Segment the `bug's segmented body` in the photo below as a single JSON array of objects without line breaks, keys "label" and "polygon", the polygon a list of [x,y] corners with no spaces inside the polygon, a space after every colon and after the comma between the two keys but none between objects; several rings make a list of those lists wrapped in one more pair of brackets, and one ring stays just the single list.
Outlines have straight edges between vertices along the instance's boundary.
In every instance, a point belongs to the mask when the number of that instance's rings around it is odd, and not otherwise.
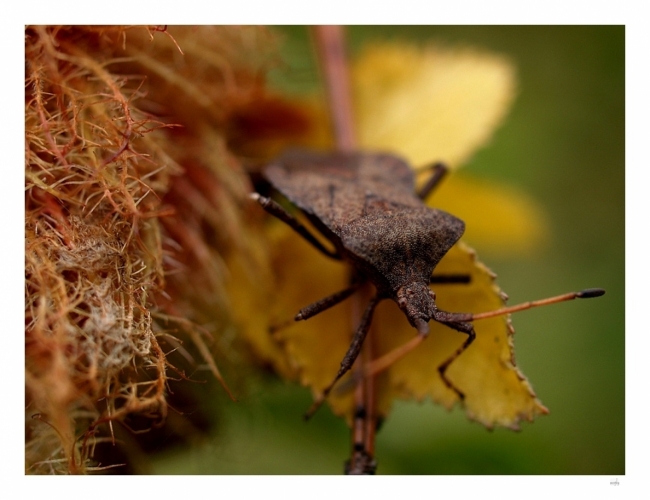
[{"label": "bug's segmented body", "polygon": [[420,317],[426,321],[431,319],[431,297],[427,286],[434,267],[461,236],[464,230],[464,223],[459,219],[443,211],[427,207],[414,193],[414,174],[406,162],[392,155],[377,153],[337,153],[319,154],[311,152],[295,151],[284,155],[266,167],[264,173],[273,186],[306,214],[315,226],[331,241],[340,257],[350,262],[357,271],[375,285],[380,296],[394,299],[405,312],[412,324],[415,317]]},{"label": "bug's segmented body", "polygon": [[[302,211],[334,247],[334,251],[325,247],[309,230],[277,203],[256,193],[252,195],[268,212],[283,220],[321,252],[330,257],[348,261],[354,270],[354,281],[350,286],[303,308],[295,315],[295,320],[305,320],[339,303],[352,295],[363,282],[370,281],[377,291],[368,304],[335,378],[308,412],[310,416],[324,399],[338,380],[349,370],[357,357],[369,328],[375,308],[381,300],[389,298],[396,302],[418,334],[418,338],[372,362],[372,374],[387,367],[421,342],[429,334],[428,322],[432,319],[467,335],[467,340],[437,368],[443,382],[462,399],[466,396],[446,377],[446,370],[472,343],[476,337],[472,321],[560,301],[601,296],[605,290],[592,289],[478,314],[440,311],[436,305],[434,292],[429,288],[434,268],[463,234],[465,226],[461,220],[443,211],[428,207],[422,201],[437,185],[447,170],[443,164],[434,164],[434,174],[416,195],[413,172],[404,160],[390,154],[372,153],[321,153],[293,150],[265,167],[263,172],[270,184]],[[437,276],[437,283],[468,282],[469,276]]]}]

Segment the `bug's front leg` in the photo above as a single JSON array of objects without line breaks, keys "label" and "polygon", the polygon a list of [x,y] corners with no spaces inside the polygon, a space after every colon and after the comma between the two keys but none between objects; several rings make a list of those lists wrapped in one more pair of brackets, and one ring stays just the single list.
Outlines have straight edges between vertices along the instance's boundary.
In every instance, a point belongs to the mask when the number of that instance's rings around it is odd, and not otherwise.
[{"label": "bug's front leg", "polygon": [[468,335],[466,340],[453,354],[438,367],[438,371],[443,381],[447,387],[455,392],[459,397],[461,401],[465,399],[465,394],[452,383],[446,375],[447,368],[472,344],[476,337],[476,334],[472,323],[466,321],[472,318],[472,314],[462,313],[451,313],[438,310],[434,315],[433,319],[451,328]]},{"label": "bug's front leg", "polygon": [[251,193],[250,198],[258,202],[265,211],[286,223],[306,240],[322,253],[329,257],[340,261],[342,258],[337,252],[328,249],[299,221],[276,202],[270,198],[262,196],[258,193]]},{"label": "bug's front leg", "polygon": [[350,369],[359,355],[364,340],[369,330],[375,308],[383,298],[375,295],[371,300],[366,309],[359,325],[354,335],[348,350],[344,356],[337,374],[331,383],[323,390],[321,394],[306,413],[304,418],[309,419],[321,405],[329,394],[334,386]]},{"label": "bug's front leg", "polygon": [[[468,335],[467,340],[445,361],[438,368],[441,377],[446,386],[455,392],[462,401],[465,397],[464,393],[457,388],[446,376],[446,371],[450,364],[454,361],[469,347],[476,337],[473,325],[469,322],[472,318],[472,314],[466,313],[453,313],[437,310],[432,319],[438,322]],[[365,373],[367,376],[374,375],[390,367],[397,361],[420,345],[428,336],[426,332],[420,332],[417,336],[379,358],[371,362],[366,368]]]}]

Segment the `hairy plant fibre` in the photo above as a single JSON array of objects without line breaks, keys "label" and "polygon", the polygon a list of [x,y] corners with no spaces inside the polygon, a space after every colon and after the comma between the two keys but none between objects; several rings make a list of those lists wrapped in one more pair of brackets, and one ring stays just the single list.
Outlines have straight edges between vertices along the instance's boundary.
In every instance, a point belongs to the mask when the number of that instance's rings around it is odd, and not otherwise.
[{"label": "hairy plant fibre", "polygon": [[[273,47],[271,34],[259,28],[203,27],[164,29],[137,27],[33,27],[25,28],[25,174],[26,470],[31,473],[81,473],[97,469],[92,452],[99,439],[113,439],[113,423],[132,413],[162,419],[167,411],[166,391],[170,368],[184,378],[183,372],[170,364],[162,340],[186,353],[180,345],[183,338],[190,339],[214,375],[222,380],[206,341],[218,340],[227,322],[227,302],[223,288],[224,256],[235,250],[245,258],[255,259],[254,238],[243,230],[241,205],[251,187],[238,159],[228,148],[227,136],[237,110],[247,106],[262,92],[264,71]],[[208,318],[216,325],[210,331],[194,326]]]}]

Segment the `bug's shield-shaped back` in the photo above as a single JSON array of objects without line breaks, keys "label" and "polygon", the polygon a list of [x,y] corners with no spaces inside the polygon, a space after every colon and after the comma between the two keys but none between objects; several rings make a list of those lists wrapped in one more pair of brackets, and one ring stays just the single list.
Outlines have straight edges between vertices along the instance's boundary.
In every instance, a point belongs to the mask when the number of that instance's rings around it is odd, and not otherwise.
[{"label": "bug's shield-shaped back", "polygon": [[290,151],[267,166],[264,171],[265,176],[277,190],[303,211],[316,226],[336,245],[340,247],[344,257],[354,260],[357,269],[373,274],[375,284],[389,283],[391,288],[412,274],[415,280],[427,280],[433,268],[464,231],[464,222],[446,212],[425,206],[414,193],[414,173],[405,161],[393,155],[378,153],[329,153],[325,155],[307,151]]},{"label": "bug's shield-shaped back", "polygon": [[350,222],[359,218],[364,214],[366,195],[370,193],[382,193],[384,197],[405,206],[420,207],[420,201],[413,197],[414,187],[414,175],[407,163],[392,155],[372,153],[331,153],[324,155],[307,151],[293,150],[280,157],[265,168],[265,175],[278,190],[305,213],[316,217],[336,233]]}]

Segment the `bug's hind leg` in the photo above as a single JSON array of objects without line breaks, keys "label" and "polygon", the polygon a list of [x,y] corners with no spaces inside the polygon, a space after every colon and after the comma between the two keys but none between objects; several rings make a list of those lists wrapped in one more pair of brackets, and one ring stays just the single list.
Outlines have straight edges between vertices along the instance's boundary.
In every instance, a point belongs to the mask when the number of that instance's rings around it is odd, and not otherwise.
[{"label": "bug's hind leg", "polygon": [[299,221],[279,204],[270,198],[264,197],[257,193],[251,193],[249,197],[259,203],[265,211],[283,221],[321,252],[329,257],[337,260],[341,260],[341,256],[336,252],[328,249]]},{"label": "bug's hind leg", "polygon": [[417,193],[417,195],[421,200],[425,200],[433,191],[447,174],[449,170],[446,164],[441,162],[437,162],[430,167],[433,171],[430,178],[427,181]]}]

